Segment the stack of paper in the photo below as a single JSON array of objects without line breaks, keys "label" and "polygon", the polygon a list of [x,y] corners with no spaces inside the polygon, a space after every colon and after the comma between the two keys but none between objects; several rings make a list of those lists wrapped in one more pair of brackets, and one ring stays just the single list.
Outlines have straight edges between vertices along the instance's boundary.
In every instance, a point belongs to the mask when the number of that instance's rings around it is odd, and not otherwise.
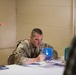
[{"label": "stack of paper", "polygon": [[49,62],[54,63],[62,63],[64,61],[60,60],[52,60]]},{"label": "stack of paper", "polygon": [[50,63],[54,63],[56,65],[61,66],[65,66],[65,65],[64,61],[60,60],[51,60]]},{"label": "stack of paper", "polygon": [[44,67],[48,67],[49,66],[50,67],[54,65],[60,66],[64,66],[66,64],[62,62],[64,61],[60,60],[52,60],[47,63],[45,61],[33,63],[25,65],[25,66],[30,67],[38,67],[39,66]]},{"label": "stack of paper", "polygon": [[40,65],[39,63],[33,63],[29,64],[25,65],[25,66],[30,67],[36,67]]}]

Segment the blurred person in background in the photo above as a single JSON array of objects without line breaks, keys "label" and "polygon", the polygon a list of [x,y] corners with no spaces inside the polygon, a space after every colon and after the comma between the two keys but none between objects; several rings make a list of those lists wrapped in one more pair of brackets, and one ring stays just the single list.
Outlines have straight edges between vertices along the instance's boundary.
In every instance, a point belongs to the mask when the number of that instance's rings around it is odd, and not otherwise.
[{"label": "blurred person in background", "polygon": [[72,41],[69,49],[70,50],[69,53],[66,63],[65,70],[64,69],[64,74],[62,75],[76,75],[76,36],[75,36]]}]

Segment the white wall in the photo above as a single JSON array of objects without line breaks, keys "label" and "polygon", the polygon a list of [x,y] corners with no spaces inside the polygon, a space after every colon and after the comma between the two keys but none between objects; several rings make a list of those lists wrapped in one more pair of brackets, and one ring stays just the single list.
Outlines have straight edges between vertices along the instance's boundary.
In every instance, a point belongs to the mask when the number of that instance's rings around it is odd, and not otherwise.
[{"label": "white wall", "polygon": [[5,48],[14,47],[16,42],[16,13],[15,9],[16,7],[15,0],[0,0],[0,25],[1,23],[0,28],[0,49],[3,48]]},{"label": "white wall", "polygon": [[54,49],[58,51],[59,56],[63,55],[64,53],[65,46],[66,48],[69,44],[73,35],[73,7],[72,9],[73,5],[73,0],[17,0],[17,40],[21,40],[27,38],[29,38],[31,31],[33,28],[37,27],[42,29],[44,34],[44,38],[43,38],[45,42],[47,42],[54,47]]},{"label": "white wall", "polygon": [[[44,38],[43,38],[44,40],[43,41],[47,42],[54,47],[54,49],[58,51],[59,56],[63,55],[64,53],[64,51],[65,47],[69,45],[69,43],[71,40],[73,33],[73,0],[0,0],[0,64],[7,64],[7,59],[10,54],[11,54],[14,49],[16,42],[16,41],[21,40],[27,38],[29,38],[31,31],[34,27],[37,27],[42,29],[44,34]],[[16,4],[17,1],[17,6]],[[16,24],[17,21],[17,26]]]},{"label": "white wall", "polygon": [[16,4],[15,0],[0,0],[0,64],[7,64],[7,59],[8,57],[12,52],[13,51],[16,44]]}]

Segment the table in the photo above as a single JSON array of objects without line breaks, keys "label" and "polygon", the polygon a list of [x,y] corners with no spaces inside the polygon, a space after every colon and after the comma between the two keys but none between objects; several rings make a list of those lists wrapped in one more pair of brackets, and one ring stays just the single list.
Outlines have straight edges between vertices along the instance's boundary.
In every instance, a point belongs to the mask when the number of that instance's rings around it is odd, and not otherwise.
[{"label": "table", "polygon": [[39,66],[35,67],[28,67],[17,65],[13,64],[15,65],[8,65],[6,66],[10,69],[2,70],[0,70],[0,75],[63,75],[64,67],[56,66],[56,65],[49,67],[43,67]]}]

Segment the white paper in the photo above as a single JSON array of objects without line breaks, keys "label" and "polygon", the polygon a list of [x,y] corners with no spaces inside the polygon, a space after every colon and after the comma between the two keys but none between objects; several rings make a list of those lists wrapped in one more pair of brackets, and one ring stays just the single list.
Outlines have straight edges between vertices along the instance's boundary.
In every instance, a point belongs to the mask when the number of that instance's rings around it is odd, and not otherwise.
[{"label": "white paper", "polygon": [[61,60],[51,60],[50,63],[52,63],[58,66],[65,66],[65,62]]},{"label": "white paper", "polygon": [[33,63],[29,64],[25,65],[25,66],[30,67],[37,67],[41,64],[37,63]]},{"label": "white paper", "polygon": [[49,62],[54,63],[59,63],[59,64],[64,62],[61,60],[52,60]]}]

